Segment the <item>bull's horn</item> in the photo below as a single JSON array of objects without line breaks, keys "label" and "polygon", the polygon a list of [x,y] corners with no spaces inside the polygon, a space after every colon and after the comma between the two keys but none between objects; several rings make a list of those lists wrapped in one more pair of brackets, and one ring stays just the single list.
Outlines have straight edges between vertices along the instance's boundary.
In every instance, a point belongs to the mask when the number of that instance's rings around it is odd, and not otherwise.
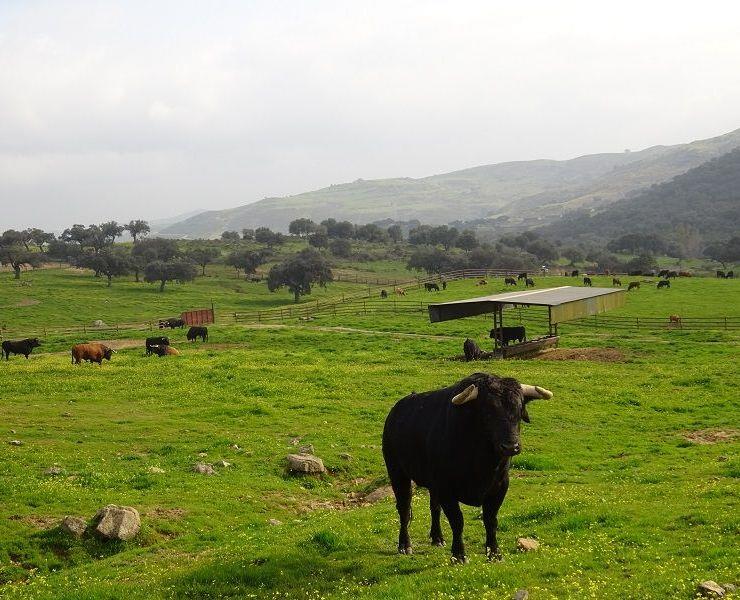
[{"label": "bull's horn", "polygon": [[524,398],[528,400],[539,399],[550,399],[554,396],[552,392],[542,387],[525,384],[520,384],[520,385]]},{"label": "bull's horn", "polygon": [[464,390],[452,398],[452,403],[455,405],[460,405],[477,398],[478,392],[478,387],[474,384],[472,384]]},{"label": "bull's horn", "polygon": [[118,352],[114,349],[110,349],[112,353],[116,353]]}]

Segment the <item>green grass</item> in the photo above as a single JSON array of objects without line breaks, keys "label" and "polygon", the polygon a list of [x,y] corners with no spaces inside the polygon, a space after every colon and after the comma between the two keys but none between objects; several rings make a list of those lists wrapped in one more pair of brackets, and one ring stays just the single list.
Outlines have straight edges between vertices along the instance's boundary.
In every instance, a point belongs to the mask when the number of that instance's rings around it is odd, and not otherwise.
[{"label": "green grass", "polygon": [[[606,333],[567,333],[562,342],[572,346],[615,346],[626,352],[625,362],[557,361],[506,361],[472,365],[451,361],[466,334],[482,336],[489,321],[473,319],[433,325],[421,314],[350,315],[258,329],[232,326],[213,326],[210,344],[186,345],[179,330],[172,334],[182,357],[145,359],[141,348],[124,349],[102,366],[69,364],[68,346],[79,338],[51,338],[29,361],[16,357],[0,365],[0,409],[3,413],[0,466],[0,598],[42,598],[509,598],[517,588],[528,588],[532,598],[691,598],[699,580],[738,581],[740,440],[701,445],[686,440],[686,431],[740,429],[740,408],[736,399],[738,335],[732,332],[664,332],[641,337]],[[514,461],[511,487],[500,514],[500,542],[505,555],[503,563],[486,563],[483,553],[483,529],[478,508],[464,507],[470,565],[451,567],[448,550],[428,545],[428,497],[422,489],[414,495],[413,556],[396,555],[397,517],[391,499],[366,508],[344,504],[352,493],[364,493],[387,483],[379,444],[383,421],[392,403],[407,393],[445,386],[479,368],[553,389],[556,398],[531,406],[532,424],[523,426],[523,454]],[[139,315],[157,295],[121,282],[109,292],[102,283],[63,273],[38,272],[29,293],[48,285],[57,290],[24,322],[90,322],[107,296],[113,315]],[[683,306],[684,315],[738,314],[738,285],[735,281],[679,280],[667,294],[649,288],[630,295],[623,314],[662,314]],[[143,514],[143,532],[132,542],[108,545],[92,539],[70,540],[54,527],[66,514],[90,517],[105,503],[133,505]],[[321,478],[288,476],[285,459],[296,437],[313,446],[330,471]],[[231,298],[226,274],[172,289],[171,305],[154,305],[165,311],[215,295]],[[470,282],[454,282],[440,300],[484,293]],[[234,463],[210,478],[191,472],[195,461]],[[518,536],[534,536],[543,544],[538,552],[517,554],[514,547]],[[1,281],[2,304],[19,292],[11,281]],[[429,339],[394,335],[392,331],[431,333]],[[55,462],[64,470],[57,478],[43,474]],[[335,326],[363,328],[377,333],[340,332]],[[411,291],[409,299],[429,299],[430,293]],[[69,297],[87,299],[71,311]],[[256,289],[244,303],[262,301]],[[485,293],[500,291],[491,283]]]}]

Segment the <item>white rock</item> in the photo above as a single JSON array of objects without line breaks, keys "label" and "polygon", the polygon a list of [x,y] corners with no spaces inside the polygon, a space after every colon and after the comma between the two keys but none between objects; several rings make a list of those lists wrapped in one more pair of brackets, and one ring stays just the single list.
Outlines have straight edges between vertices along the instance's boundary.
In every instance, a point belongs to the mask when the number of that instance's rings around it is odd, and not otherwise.
[{"label": "white rock", "polygon": [[62,473],[62,469],[58,466],[54,465],[54,466],[50,467],[44,471],[44,475],[55,476],[59,475]]},{"label": "white rock", "polygon": [[272,518],[268,520],[269,524],[273,526],[277,526],[282,525],[282,522],[281,521],[277,519]]},{"label": "white rock", "polygon": [[141,523],[139,513],[135,508],[131,507],[112,505],[107,505],[98,511],[94,518],[95,530],[98,535],[105,539],[110,540],[116,539],[125,541],[131,539],[136,536],[140,529]]},{"label": "white rock", "polygon": [[294,472],[309,474],[318,474],[325,473],[326,469],[321,459],[315,456],[308,454],[289,454],[287,458],[289,465],[289,469]]},{"label": "white rock", "polygon": [[164,474],[165,470],[157,466],[151,466],[149,467],[148,468],[148,472],[152,474]]},{"label": "white rock", "polygon": [[226,468],[232,466],[232,463],[222,459],[216,463],[216,466]]},{"label": "white rock", "polygon": [[697,590],[700,595],[704,597],[715,598],[720,598],[724,597],[726,593],[724,589],[720,585],[710,579],[699,584]]},{"label": "white rock", "polygon": [[83,536],[87,528],[87,525],[84,519],[72,516],[65,516],[61,524],[61,529],[73,536],[79,538]]},{"label": "white rock", "polygon": [[208,475],[214,475],[215,473],[212,465],[208,463],[199,463],[194,464],[193,470],[197,473]]},{"label": "white rock", "polygon": [[19,446],[23,445],[23,442],[19,440],[13,440],[9,441],[9,444],[15,446]]},{"label": "white rock", "polygon": [[517,546],[518,550],[524,552],[533,551],[538,549],[540,545],[539,541],[535,540],[536,539],[522,537],[517,539]]}]

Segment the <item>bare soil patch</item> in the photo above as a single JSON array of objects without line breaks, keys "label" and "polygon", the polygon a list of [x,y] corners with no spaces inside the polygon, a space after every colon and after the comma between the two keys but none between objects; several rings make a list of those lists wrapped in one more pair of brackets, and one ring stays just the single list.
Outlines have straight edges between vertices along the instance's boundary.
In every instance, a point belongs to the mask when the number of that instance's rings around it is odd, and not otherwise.
[{"label": "bare soil patch", "polygon": [[539,360],[552,360],[556,361],[565,360],[585,360],[599,362],[623,362],[626,358],[624,352],[615,348],[588,347],[584,348],[558,348],[544,351],[532,358]]},{"label": "bare soil patch", "polygon": [[183,518],[186,513],[185,509],[178,508],[174,508],[154,507],[154,508],[146,512],[144,516],[150,517],[168,519],[179,519]]},{"label": "bare soil patch", "polygon": [[46,515],[28,515],[24,516],[16,515],[12,515],[8,518],[11,520],[23,522],[25,524],[41,529],[49,529],[59,524],[61,520],[60,518]]},{"label": "bare soil patch", "polygon": [[703,445],[713,444],[721,442],[731,441],[740,435],[740,431],[732,429],[727,429],[723,430],[717,429],[705,429],[691,432],[687,432],[682,435],[687,440],[693,443]]},{"label": "bare soil patch", "polygon": [[19,308],[37,305],[41,303],[40,301],[35,299],[29,298],[23,298],[13,306]]}]

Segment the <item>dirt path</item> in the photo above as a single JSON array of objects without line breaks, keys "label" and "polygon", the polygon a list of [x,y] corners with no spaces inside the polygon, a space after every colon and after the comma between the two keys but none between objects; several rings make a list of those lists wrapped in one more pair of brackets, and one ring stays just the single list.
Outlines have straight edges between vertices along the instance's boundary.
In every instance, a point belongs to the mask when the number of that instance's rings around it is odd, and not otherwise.
[{"label": "dirt path", "polygon": [[308,331],[315,331],[341,333],[348,334],[352,333],[368,335],[391,336],[406,338],[416,338],[442,341],[459,340],[461,336],[438,335],[376,330],[370,330],[357,328],[338,326],[308,326],[296,325],[274,324],[246,324],[240,326],[246,329],[296,329]]}]

